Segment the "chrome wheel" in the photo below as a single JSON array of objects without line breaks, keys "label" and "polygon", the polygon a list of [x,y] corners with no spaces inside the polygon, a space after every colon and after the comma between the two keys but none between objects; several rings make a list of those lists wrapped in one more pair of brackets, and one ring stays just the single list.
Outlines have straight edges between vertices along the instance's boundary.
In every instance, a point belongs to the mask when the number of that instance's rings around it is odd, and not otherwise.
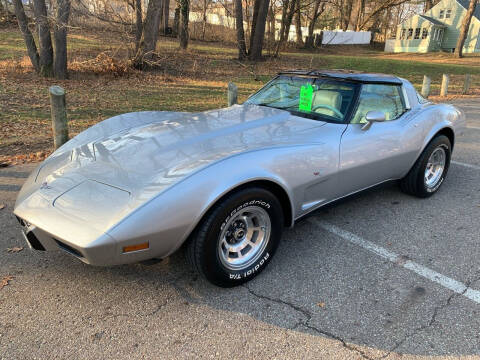
[{"label": "chrome wheel", "polygon": [[218,243],[219,243],[218,249],[220,260],[225,267],[231,270],[240,270],[246,268],[254,263],[261,255],[269,242],[271,229],[271,223],[269,215],[263,208],[256,206],[249,206],[240,210],[228,220],[221,232]]},{"label": "chrome wheel", "polygon": [[425,185],[429,188],[434,188],[439,182],[444,172],[446,163],[446,153],[444,148],[441,146],[436,148],[430,156],[427,163],[424,176]]}]

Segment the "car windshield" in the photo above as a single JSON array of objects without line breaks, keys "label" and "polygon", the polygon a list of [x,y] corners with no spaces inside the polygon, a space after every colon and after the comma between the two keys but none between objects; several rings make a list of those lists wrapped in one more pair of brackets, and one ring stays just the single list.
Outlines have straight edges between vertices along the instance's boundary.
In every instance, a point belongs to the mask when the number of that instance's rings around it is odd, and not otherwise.
[{"label": "car windshield", "polygon": [[295,115],[331,122],[337,122],[342,123],[346,121],[347,117],[351,111],[358,85],[354,83],[323,78],[315,78],[300,76],[296,76],[280,75],[271,81],[256,93],[244,103],[270,107],[289,111]]}]

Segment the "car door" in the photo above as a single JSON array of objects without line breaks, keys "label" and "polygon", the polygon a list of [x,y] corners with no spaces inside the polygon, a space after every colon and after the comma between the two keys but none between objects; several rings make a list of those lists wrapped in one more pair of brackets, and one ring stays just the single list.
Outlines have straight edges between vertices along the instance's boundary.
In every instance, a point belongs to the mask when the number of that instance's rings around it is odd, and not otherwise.
[{"label": "car door", "polygon": [[[409,116],[409,104],[401,85],[391,84],[363,84],[360,94],[357,108],[347,128],[341,138],[339,172],[339,195],[345,195],[374,185],[390,179],[398,178],[404,175],[413,163],[418,152],[418,148],[412,145],[418,142],[421,136],[420,125],[413,116]],[[367,123],[365,117],[368,111],[382,111],[385,115],[385,121],[372,123],[369,127],[364,125]]]}]

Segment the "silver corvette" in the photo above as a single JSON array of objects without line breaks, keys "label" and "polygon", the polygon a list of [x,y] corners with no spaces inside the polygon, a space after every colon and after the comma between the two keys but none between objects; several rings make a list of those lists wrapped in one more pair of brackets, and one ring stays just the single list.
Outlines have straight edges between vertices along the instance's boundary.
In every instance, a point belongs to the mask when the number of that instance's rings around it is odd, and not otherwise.
[{"label": "silver corvette", "polygon": [[292,71],[279,74],[243,104],[223,109],[196,113],[166,112],[138,112],[115,116],[84,131],[58,149],[32,173],[19,193],[14,212],[22,226],[26,241],[35,250],[62,250],[89,264],[98,265],[114,265],[167,257],[184,245],[189,259],[195,268],[211,282],[220,286],[235,286],[252,278],[261,272],[274,254],[285,226],[290,227],[301,217],[330,202],[389,180],[398,180],[403,191],[419,197],[428,197],[437,191],[446,177],[455,140],[465,126],[465,115],[454,106],[429,102],[421,97],[407,80],[388,75],[355,73],[340,71]]}]

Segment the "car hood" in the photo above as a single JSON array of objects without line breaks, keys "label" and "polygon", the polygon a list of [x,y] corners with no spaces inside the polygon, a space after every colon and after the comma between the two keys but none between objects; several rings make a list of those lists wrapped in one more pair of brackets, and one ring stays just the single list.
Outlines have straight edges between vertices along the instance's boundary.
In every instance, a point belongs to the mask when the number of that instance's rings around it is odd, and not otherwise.
[{"label": "car hood", "polygon": [[[49,157],[30,177],[20,192],[16,206],[35,193],[63,212],[87,221],[99,211],[103,214],[108,214],[109,219],[102,219],[110,226],[143,203],[192,173],[223,159],[244,152],[274,147],[304,143],[312,128],[323,126],[324,122],[301,118],[281,110],[251,105],[237,105],[229,108],[199,113],[149,112],[129,113],[114,117],[96,125],[75,137]],[[108,196],[115,199],[113,204],[109,201]],[[105,206],[110,207],[112,211],[105,211]]]}]

